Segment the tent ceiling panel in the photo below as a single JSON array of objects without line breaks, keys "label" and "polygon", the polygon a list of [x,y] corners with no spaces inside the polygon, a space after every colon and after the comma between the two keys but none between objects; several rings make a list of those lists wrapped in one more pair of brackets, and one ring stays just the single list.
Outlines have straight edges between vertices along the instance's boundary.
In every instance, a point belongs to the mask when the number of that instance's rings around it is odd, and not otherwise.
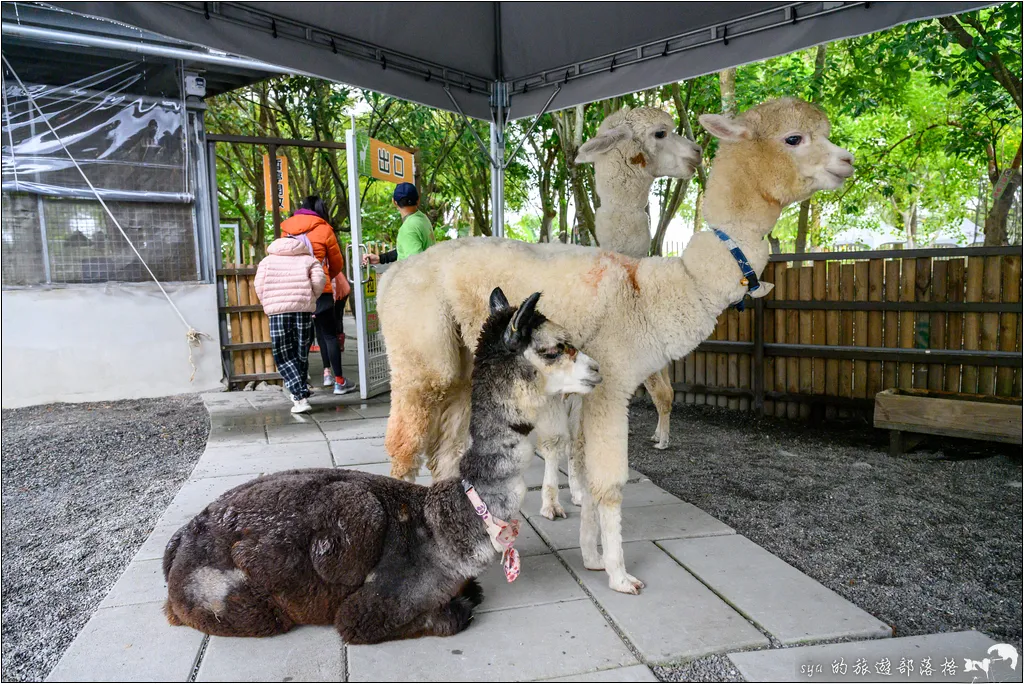
[{"label": "tent ceiling panel", "polygon": [[786,53],[831,40],[866,34],[913,20],[962,12],[992,4],[988,2],[852,2],[634,2],[581,3],[505,2],[417,3],[287,2],[243,3],[209,2],[93,2],[57,3],[74,11],[105,17],[208,47],[273,63],[294,70],[490,120],[489,92],[495,79],[507,82],[511,119],[539,113],[557,88],[551,107],[557,109],[643,89]]}]

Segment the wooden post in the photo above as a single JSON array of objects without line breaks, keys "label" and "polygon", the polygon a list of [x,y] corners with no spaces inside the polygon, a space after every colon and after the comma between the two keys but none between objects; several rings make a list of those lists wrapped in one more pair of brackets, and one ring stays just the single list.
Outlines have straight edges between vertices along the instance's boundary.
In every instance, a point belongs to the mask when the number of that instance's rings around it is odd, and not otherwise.
[{"label": "wooden post", "polygon": [[[837,261],[828,261],[827,266],[827,300],[832,301],[839,301],[841,297],[840,286],[840,278],[841,264]],[[840,364],[838,359],[826,359],[825,390],[826,395],[832,397],[839,397],[839,386]],[[838,346],[841,342],[840,312],[836,310],[828,310],[825,315],[826,325],[826,344],[830,346]],[[826,417],[834,417],[835,408],[831,406],[826,409]]]},{"label": "wooden post", "polygon": [[[1015,303],[1020,301],[1021,291],[1021,256],[1002,256],[1002,292],[1001,301]],[[1015,351],[1019,342],[1018,335],[1019,315],[1015,313],[1003,313],[1001,316],[999,334],[999,349],[1003,351]],[[996,393],[1000,396],[1012,396],[1014,392],[1014,381],[1015,369],[1010,367],[1000,367],[997,372],[996,385]]]},{"label": "wooden post", "polygon": [[[984,257],[973,256],[968,259],[966,277],[966,302],[982,302],[984,267]],[[964,350],[976,350],[980,349],[981,331],[981,315],[976,313],[965,313],[964,318],[963,345]],[[979,370],[978,366],[964,365],[961,380],[961,392],[974,394],[979,392]]]},{"label": "wooden post", "polygon": [[[947,287],[948,261],[938,259],[933,262],[932,267],[931,300],[937,302],[946,302],[948,298]],[[944,349],[946,345],[946,312],[933,312],[930,319],[929,349]],[[942,364],[929,364],[927,371],[927,389],[942,391],[944,375]]]},{"label": "wooden post", "polygon": [[[816,301],[824,301],[827,297],[827,280],[826,269],[827,265],[825,261],[814,261],[812,267],[812,298]],[[811,314],[811,343],[815,345],[824,345],[826,340],[826,329],[825,325],[826,315],[824,310],[813,310]],[[822,358],[814,358],[812,362],[812,393],[821,395],[826,393],[825,375],[826,361]]]},{"label": "wooden post", "polygon": [[[727,355],[727,370],[728,386],[732,388],[739,388],[739,358],[737,354],[732,353]],[[736,310],[731,308],[726,311],[727,321],[727,333],[729,341],[739,341],[740,313]],[[734,410],[739,410],[739,397],[726,397],[726,404],[729,409]]]},{"label": "wooden post", "polygon": [[[948,301],[958,303],[964,300],[965,267],[964,258],[957,258],[947,261],[947,282],[946,295]],[[946,349],[959,350],[963,349],[963,335],[964,315],[960,313],[949,313],[946,319]],[[958,364],[946,364],[945,369],[945,376],[943,386],[944,391],[953,392],[961,392],[961,377],[962,367]]]},{"label": "wooden post", "polygon": [[[916,263],[915,286],[915,302],[928,302],[931,298],[932,263],[930,258],[917,258]],[[915,349],[927,349],[929,346],[931,317],[928,312],[917,312],[915,318],[914,345]],[[918,363],[914,365],[913,384],[915,388],[927,388],[929,364]]]},{"label": "wooden post", "polygon": [[[984,257],[983,290],[983,301],[987,303],[994,303],[1000,301],[1001,276],[1000,272],[1001,260],[998,256]],[[986,313],[982,315],[981,340],[981,349],[987,351],[994,351],[998,349],[999,333],[999,313]],[[979,369],[978,391],[981,395],[996,395],[996,369],[990,366]]]},{"label": "wooden post", "polygon": [[[739,314],[738,320],[739,326],[739,340],[743,342],[751,342],[752,337],[751,326],[753,318],[753,309],[750,307],[756,307],[756,304],[752,304]],[[751,389],[750,378],[751,353],[739,354],[739,375],[738,379],[740,388],[747,389]],[[740,397],[738,404],[739,410],[744,411],[749,411],[751,407],[750,399],[746,397]]]},{"label": "wooden post", "polygon": [[[800,358],[794,356],[786,359],[786,392],[792,394],[797,394],[800,390]],[[787,340],[792,343],[800,342],[799,317],[799,311],[795,309],[787,309],[786,314]],[[791,300],[798,300],[800,296],[800,267],[791,266],[787,271],[787,298]],[[799,415],[799,402],[789,401],[786,407],[786,414],[789,419],[797,419]]]},{"label": "wooden post", "polygon": [[[226,288],[226,301],[228,306],[238,306],[239,302],[238,289],[237,284],[238,276],[224,276],[224,280]],[[241,316],[237,314],[228,314],[231,342],[237,344],[242,342],[241,323]],[[243,360],[241,353],[237,351],[231,351],[232,367],[232,376],[242,375],[245,371]]]},{"label": "wooden post", "polygon": [[[885,262],[884,289],[885,302],[898,302],[901,289],[900,282],[900,262],[894,259]],[[899,313],[895,311],[887,311],[884,315],[884,347],[895,348],[899,346]],[[898,387],[898,363],[888,361],[883,364],[883,389],[891,389]]]},{"label": "wooden post", "polygon": [[[862,260],[856,262],[854,266],[854,300],[860,302],[867,302],[869,295],[869,262]],[[853,387],[853,396],[859,398],[867,398],[867,371],[868,363],[864,360],[858,360],[854,362]],[[853,345],[865,348],[868,344],[868,313],[864,311],[857,311],[854,315],[854,328]]]},{"label": "wooden post", "polygon": [[764,354],[765,332],[764,326],[765,322],[765,313],[764,298],[757,298],[754,304],[753,337],[754,348],[752,361],[753,367],[753,374],[752,381],[754,398],[752,407],[759,417],[765,415],[767,409],[764,397],[766,373],[766,366]]},{"label": "wooden post", "polygon": [[[845,302],[854,301],[855,271],[855,264],[842,264],[841,269],[841,299]],[[854,362],[850,360],[842,360],[840,366],[840,387],[839,396],[846,398],[853,398],[853,384]],[[842,330],[841,341],[842,346],[851,346],[854,342],[854,313],[850,311],[843,311],[841,315]]]},{"label": "wooden post", "polygon": [[[799,360],[799,390],[801,394],[808,395],[812,393],[813,383],[812,358],[802,356]],[[798,269],[798,281],[799,297],[801,301],[812,301],[812,274],[813,268],[809,266],[803,266]],[[812,314],[810,310],[800,310],[798,314],[799,334],[799,340],[801,344],[812,344]],[[808,419],[811,415],[811,404],[806,399],[798,408],[800,419]]]},{"label": "wooden post", "polygon": [[[915,302],[916,280],[916,267],[915,260],[904,258],[902,264],[900,302]],[[905,311],[900,313],[900,348],[914,348],[915,328],[915,313],[911,311]],[[913,363],[901,362],[898,367],[898,388],[913,388]]]},{"label": "wooden post", "polygon": [[[884,261],[880,259],[873,259],[868,262],[868,300],[874,302],[882,302],[884,284]],[[867,321],[867,345],[871,347],[883,347],[883,312],[879,311],[868,312]],[[878,361],[870,361],[867,365],[866,394],[868,398],[873,398],[882,388],[882,364]]]},{"label": "wooden post", "polygon": [[[763,365],[763,392],[775,390],[776,366],[776,359],[772,356],[765,356],[763,346],[760,351]],[[774,343],[777,339],[775,333],[775,316],[772,312],[768,312],[766,306],[762,306],[761,316],[763,320],[761,324],[763,343]],[[768,263],[772,273],[770,280],[776,287],[764,298],[757,300],[759,302],[772,301],[777,299],[780,267],[785,265],[780,263]],[[772,400],[764,400],[762,415],[774,416],[776,411],[776,402]]]},{"label": "wooden post", "polygon": [[[716,361],[717,365],[716,378],[718,386],[729,386],[728,361],[728,354],[721,353],[716,355]],[[729,327],[728,318],[734,310],[729,308],[719,316],[718,323],[716,327],[716,339],[724,341],[729,340]],[[724,408],[728,407],[729,398],[723,394],[716,397],[716,402],[718,406]]]}]

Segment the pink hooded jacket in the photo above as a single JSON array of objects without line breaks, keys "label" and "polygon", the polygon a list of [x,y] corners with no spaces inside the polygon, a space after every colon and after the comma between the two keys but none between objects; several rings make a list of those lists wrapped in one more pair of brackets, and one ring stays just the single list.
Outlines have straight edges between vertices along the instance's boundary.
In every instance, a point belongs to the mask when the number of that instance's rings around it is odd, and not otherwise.
[{"label": "pink hooded jacket", "polygon": [[326,276],[320,262],[312,256],[302,241],[289,237],[282,237],[273,241],[268,248],[268,256],[261,261],[258,267],[254,284],[257,294],[266,314],[271,315],[295,312],[315,312],[316,300],[326,287]]}]

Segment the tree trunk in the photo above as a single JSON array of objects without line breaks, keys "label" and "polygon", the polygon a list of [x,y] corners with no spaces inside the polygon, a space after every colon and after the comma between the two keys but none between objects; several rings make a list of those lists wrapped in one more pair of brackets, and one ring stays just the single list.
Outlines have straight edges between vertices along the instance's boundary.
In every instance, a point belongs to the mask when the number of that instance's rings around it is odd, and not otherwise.
[{"label": "tree trunk", "polygon": [[663,253],[663,243],[667,229],[687,192],[690,181],[689,179],[671,179],[669,191],[668,200],[662,210],[657,228],[651,246],[650,254],[660,257]]},{"label": "tree trunk", "polygon": [[719,79],[722,108],[722,113],[729,115],[735,115],[737,110],[735,89],[736,71],[734,66],[719,72]]},{"label": "tree trunk", "polygon": [[693,228],[693,233],[699,232],[702,228],[703,217],[702,216],[703,194],[702,189],[698,188],[695,204]]},{"label": "tree trunk", "polygon": [[1003,187],[1002,179],[996,181],[995,188],[1000,194],[993,198],[993,203],[986,217],[984,229],[986,246],[992,246],[1008,244],[1007,231],[1007,219],[1016,193],[1022,183],[1022,147],[1020,146],[1009,168],[1004,172],[1008,177]]},{"label": "tree trunk", "polygon": [[811,200],[807,199],[800,203],[799,218],[794,250],[795,253],[802,253],[806,251],[807,238],[810,215],[811,204]]},{"label": "tree trunk", "polygon": [[[582,144],[582,135],[585,112],[584,105],[577,105],[573,110],[555,113],[555,121],[569,185],[575,205],[577,222],[583,232],[594,237],[595,223],[595,215],[583,176],[575,163],[575,158],[579,148]],[[596,235],[593,242],[596,244]]]},{"label": "tree trunk", "polygon": [[559,187],[558,193],[559,205],[558,217],[559,221],[559,241],[564,244],[569,243],[568,212],[568,203],[565,191],[565,186],[563,182]]}]

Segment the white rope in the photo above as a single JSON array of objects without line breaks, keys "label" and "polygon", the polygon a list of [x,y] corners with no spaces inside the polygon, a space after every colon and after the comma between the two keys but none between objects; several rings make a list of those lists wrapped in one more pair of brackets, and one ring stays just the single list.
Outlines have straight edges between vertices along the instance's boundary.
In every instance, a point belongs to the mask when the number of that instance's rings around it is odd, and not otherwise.
[{"label": "white rope", "polygon": [[190,383],[192,383],[197,370],[193,360],[193,348],[201,346],[203,337],[213,339],[210,335],[196,329],[190,325],[153,272],[134,244],[104,201],[100,194],[72,154],[61,137],[50,123],[49,119],[42,111],[31,94],[9,62],[5,55],[0,54],[0,58],[16,80],[22,91],[27,97],[29,102],[57,140],[104,210],[139,259],[174,311],[187,329],[186,336],[189,352],[189,363],[191,367]]}]

